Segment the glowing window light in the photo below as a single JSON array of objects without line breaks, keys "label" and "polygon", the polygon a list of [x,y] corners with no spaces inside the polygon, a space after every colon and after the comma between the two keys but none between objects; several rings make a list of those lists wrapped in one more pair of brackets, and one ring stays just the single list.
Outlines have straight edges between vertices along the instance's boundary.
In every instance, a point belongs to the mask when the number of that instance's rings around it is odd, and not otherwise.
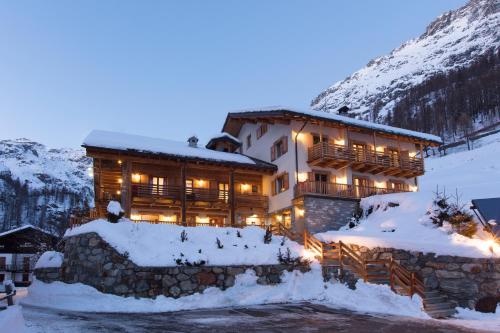
[{"label": "glowing window light", "polygon": [[139,174],[133,174],[132,177],[132,181],[135,183],[139,183],[141,180],[141,175]]}]

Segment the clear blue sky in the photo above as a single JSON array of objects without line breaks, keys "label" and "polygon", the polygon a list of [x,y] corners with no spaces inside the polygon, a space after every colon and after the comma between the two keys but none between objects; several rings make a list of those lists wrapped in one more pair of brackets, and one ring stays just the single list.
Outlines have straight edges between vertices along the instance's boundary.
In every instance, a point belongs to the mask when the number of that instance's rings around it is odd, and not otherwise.
[{"label": "clear blue sky", "polygon": [[203,142],[220,130],[227,112],[249,107],[269,105],[289,105],[307,108],[312,98],[336,81],[344,78],[367,63],[371,58],[385,54],[405,41],[421,34],[428,23],[441,13],[462,6],[466,0],[291,1],[89,1],[16,1],[0,1],[0,139],[24,137],[40,141],[51,147],[77,147],[92,128],[113,130],[183,140],[195,132]]}]

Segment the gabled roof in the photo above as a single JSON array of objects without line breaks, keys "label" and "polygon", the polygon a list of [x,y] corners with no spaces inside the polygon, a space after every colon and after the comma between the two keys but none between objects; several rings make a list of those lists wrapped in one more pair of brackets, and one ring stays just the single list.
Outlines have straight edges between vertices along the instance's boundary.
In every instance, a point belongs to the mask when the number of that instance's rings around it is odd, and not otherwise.
[{"label": "gabled roof", "polygon": [[47,234],[48,236],[57,237],[57,236],[47,231],[37,227],[30,224],[28,224],[20,227],[14,228],[0,233],[0,238],[25,230],[30,229]]},{"label": "gabled roof", "polygon": [[443,143],[440,137],[430,134],[404,129],[352,118],[331,113],[309,110],[301,110],[285,107],[277,106],[275,107],[266,107],[232,112],[228,113],[222,130],[233,135],[238,135],[241,125],[240,120],[248,120],[255,121],[259,119],[271,120],[291,120],[319,122],[319,121],[342,125],[348,127],[365,129],[381,133],[407,137],[431,145],[439,145]]},{"label": "gabled roof", "polygon": [[241,141],[235,137],[228,133],[224,132],[221,133],[212,137],[206,145],[205,148],[209,149],[216,143],[221,141],[225,141],[229,142],[233,144],[237,147],[241,146]]},{"label": "gabled roof", "polygon": [[273,164],[251,158],[243,154],[222,152],[208,149],[201,147],[190,147],[187,143],[158,138],[108,131],[98,130],[93,130],[84,140],[82,146],[86,148],[95,148],[108,151],[131,153],[144,156],[151,155],[155,155],[176,160],[181,159],[188,161],[215,163],[259,169],[274,171],[277,167]]}]

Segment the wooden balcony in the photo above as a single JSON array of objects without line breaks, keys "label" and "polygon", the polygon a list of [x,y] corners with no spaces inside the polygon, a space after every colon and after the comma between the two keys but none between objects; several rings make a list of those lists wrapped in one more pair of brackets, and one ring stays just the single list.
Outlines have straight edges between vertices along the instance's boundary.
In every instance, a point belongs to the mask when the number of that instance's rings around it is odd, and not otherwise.
[{"label": "wooden balcony", "polygon": [[329,197],[341,198],[358,199],[379,194],[385,194],[403,192],[408,192],[407,190],[399,189],[390,189],[373,187],[357,186],[349,184],[343,184],[309,181],[308,181],[298,183],[295,187],[295,196],[298,197],[304,195],[315,195]]},{"label": "wooden balcony", "polygon": [[[156,199],[165,199],[173,201],[181,201],[182,195],[182,188],[179,186],[161,186],[146,184],[132,184],[132,197]],[[186,188],[185,193],[187,202],[200,202],[219,203],[224,205],[229,203],[230,197],[230,192],[226,190],[199,188]],[[268,204],[268,197],[260,194],[250,193],[241,193],[235,192],[235,203],[236,207],[250,207],[267,208]]]},{"label": "wooden balcony", "polygon": [[342,145],[331,144],[326,142],[319,142],[308,149],[308,163],[311,165],[340,169],[349,166],[355,171],[376,174],[383,174],[393,176],[410,178],[422,175],[424,171],[423,159],[419,158],[413,157],[392,156],[385,153],[376,151],[369,149],[358,149],[352,148]]}]

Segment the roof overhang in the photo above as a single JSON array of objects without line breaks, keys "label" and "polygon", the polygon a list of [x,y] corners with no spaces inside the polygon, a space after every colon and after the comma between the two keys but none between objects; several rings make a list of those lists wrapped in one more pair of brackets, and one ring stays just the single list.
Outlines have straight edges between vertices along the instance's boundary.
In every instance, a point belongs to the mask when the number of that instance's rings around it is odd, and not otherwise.
[{"label": "roof overhang", "polygon": [[[299,121],[303,122],[307,121],[311,124],[315,124],[332,127],[347,128],[354,131],[363,131],[374,132],[382,136],[404,138],[409,141],[422,144],[428,146],[438,146],[442,144],[442,140],[435,136],[431,139],[428,134],[411,131],[383,125],[370,123],[365,121],[360,121],[347,117],[335,115],[335,119],[333,119],[331,114],[322,115],[320,111],[310,112],[303,112],[282,108],[277,108],[272,110],[232,112],[227,115],[222,131],[229,133],[234,136],[238,135],[244,123],[275,123],[288,124],[292,121]],[[401,132],[408,132],[406,133],[398,133],[398,129]],[[386,130],[379,127],[386,127]]]}]

